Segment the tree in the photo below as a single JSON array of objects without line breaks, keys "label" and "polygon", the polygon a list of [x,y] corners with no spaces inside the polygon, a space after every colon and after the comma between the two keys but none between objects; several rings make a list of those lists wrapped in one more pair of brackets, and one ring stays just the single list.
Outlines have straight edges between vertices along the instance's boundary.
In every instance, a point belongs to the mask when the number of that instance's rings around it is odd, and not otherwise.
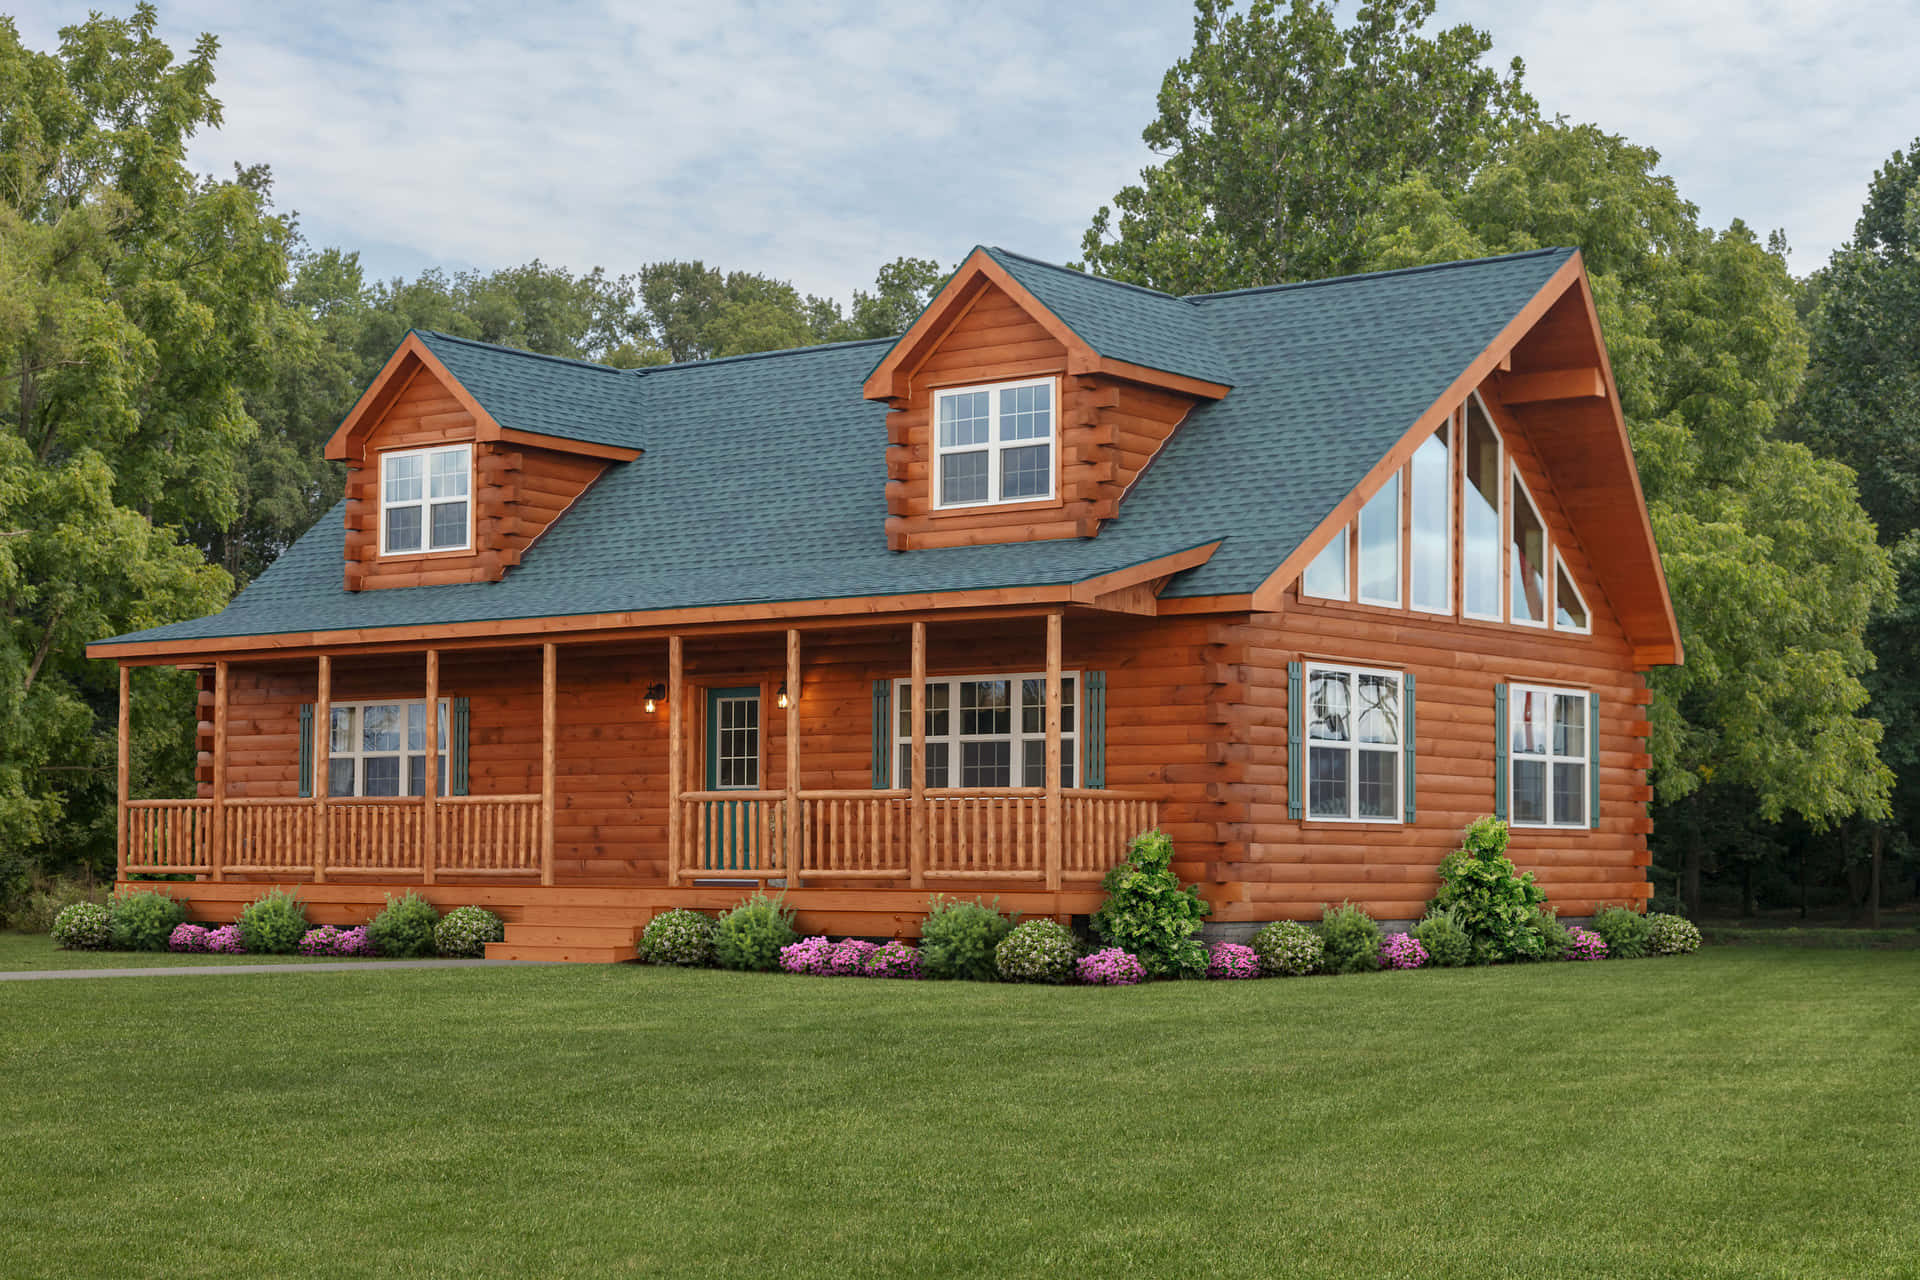
[{"label": "tree", "polygon": [[1097,213],[1082,243],[1087,266],[1104,274],[1176,293],[1202,292],[1332,276],[1361,269],[1366,245],[1382,228],[1383,192],[1417,174],[1443,195],[1457,192],[1504,143],[1534,119],[1537,106],[1522,88],[1523,66],[1516,58],[1504,76],[1481,62],[1492,46],[1488,34],[1463,25],[1424,35],[1435,0],[1379,0],[1359,6],[1352,26],[1340,29],[1333,5],[1315,0],[1253,0],[1243,15],[1227,0],[1196,0],[1193,50],[1166,73],[1158,98],[1158,115],[1141,136],[1163,159]]}]

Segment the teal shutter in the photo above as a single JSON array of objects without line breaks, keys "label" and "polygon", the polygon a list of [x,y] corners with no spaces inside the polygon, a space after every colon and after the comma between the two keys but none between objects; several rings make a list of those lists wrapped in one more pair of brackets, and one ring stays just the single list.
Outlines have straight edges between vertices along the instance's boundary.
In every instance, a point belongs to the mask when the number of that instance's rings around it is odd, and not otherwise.
[{"label": "teal shutter", "polygon": [[872,788],[878,790],[888,789],[891,770],[891,745],[892,741],[891,708],[892,680],[878,679],[873,681],[872,699]]},{"label": "teal shutter", "polygon": [[1497,683],[1494,688],[1495,700],[1495,782],[1494,815],[1504,821],[1508,816],[1508,686],[1504,683]]},{"label": "teal shutter", "polygon": [[299,788],[298,795],[302,798],[311,798],[313,794],[314,755],[315,747],[314,724],[314,704],[299,704]]},{"label": "teal shutter", "polygon": [[1288,665],[1288,761],[1287,798],[1289,819],[1299,820],[1303,815],[1303,765],[1304,709],[1302,704],[1303,664],[1292,660]]},{"label": "teal shutter", "polygon": [[1404,822],[1411,824],[1416,820],[1416,705],[1415,676],[1409,673],[1403,676],[1403,700]]},{"label": "teal shutter", "polygon": [[1589,712],[1589,756],[1588,767],[1589,815],[1591,828],[1598,829],[1600,824],[1599,801],[1599,741],[1600,699],[1598,693],[1590,693]]},{"label": "teal shutter", "polygon": [[1105,671],[1083,671],[1081,677],[1078,735],[1080,759],[1078,769],[1080,787],[1103,790],[1106,785],[1106,709],[1107,678]]},{"label": "teal shutter", "polygon": [[447,750],[448,758],[448,794],[458,796],[469,795],[469,739],[470,711],[469,698],[455,697],[451,699]]}]

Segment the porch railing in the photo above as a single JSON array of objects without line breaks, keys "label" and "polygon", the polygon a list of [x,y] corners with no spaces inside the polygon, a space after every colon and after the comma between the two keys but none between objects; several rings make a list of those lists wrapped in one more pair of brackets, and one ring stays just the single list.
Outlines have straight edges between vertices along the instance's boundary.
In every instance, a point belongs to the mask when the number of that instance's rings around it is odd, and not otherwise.
[{"label": "porch railing", "polygon": [[212,801],[208,799],[132,800],[127,803],[127,870],[144,873],[203,873],[210,870],[210,833]]}]

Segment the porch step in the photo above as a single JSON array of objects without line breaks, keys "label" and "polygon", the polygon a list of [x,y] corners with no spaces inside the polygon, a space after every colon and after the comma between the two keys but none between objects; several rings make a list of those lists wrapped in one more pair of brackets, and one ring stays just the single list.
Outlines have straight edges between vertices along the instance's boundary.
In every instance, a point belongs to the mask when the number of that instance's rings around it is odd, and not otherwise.
[{"label": "porch step", "polygon": [[637,924],[559,924],[512,922],[505,926],[505,944],[554,945],[572,944],[634,948],[643,929]]},{"label": "porch step", "polygon": [[548,945],[508,942],[486,944],[486,959],[499,959],[572,962],[577,963],[617,963],[635,958],[632,947],[583,944],[560,944]]},{"label": "porch step", "polygon": [[644,908],[611,906],[603,907],[528,904],[520,909],[508,926],[515,924],[551,926],[584,925],[631,925],[637,930],[642,928],[651,913]]}]

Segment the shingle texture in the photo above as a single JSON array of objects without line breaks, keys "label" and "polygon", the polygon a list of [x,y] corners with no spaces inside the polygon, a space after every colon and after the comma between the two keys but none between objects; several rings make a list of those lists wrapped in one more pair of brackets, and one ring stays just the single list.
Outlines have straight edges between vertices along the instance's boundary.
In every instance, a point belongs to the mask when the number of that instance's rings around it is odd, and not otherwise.
[{"label": "shingle texture", "polygon": [[[1572,250],[1543,252],[1183,300],[995,252],[1011,272],[1104,355],[1233,385],[1226,398],[1195,408],[1096,538],[891,553],[885,546],[885,407],[861,399],[861,383],[884,347],[855,343],[623,372],[430,334],[421,337],[502,426],[645,450],[635,462],[614,465],[500,582],[348,592],[342,587],[343,511],[333,510],[220,614],[118,638],[158,641],[1073,583],[1218,540],[1213,558],[1169,583],[1164,596],[1250,593],[1294,550],[1564,263]],[[1183,353],[1177,360],[1144,358],[1155,341]]]}]

